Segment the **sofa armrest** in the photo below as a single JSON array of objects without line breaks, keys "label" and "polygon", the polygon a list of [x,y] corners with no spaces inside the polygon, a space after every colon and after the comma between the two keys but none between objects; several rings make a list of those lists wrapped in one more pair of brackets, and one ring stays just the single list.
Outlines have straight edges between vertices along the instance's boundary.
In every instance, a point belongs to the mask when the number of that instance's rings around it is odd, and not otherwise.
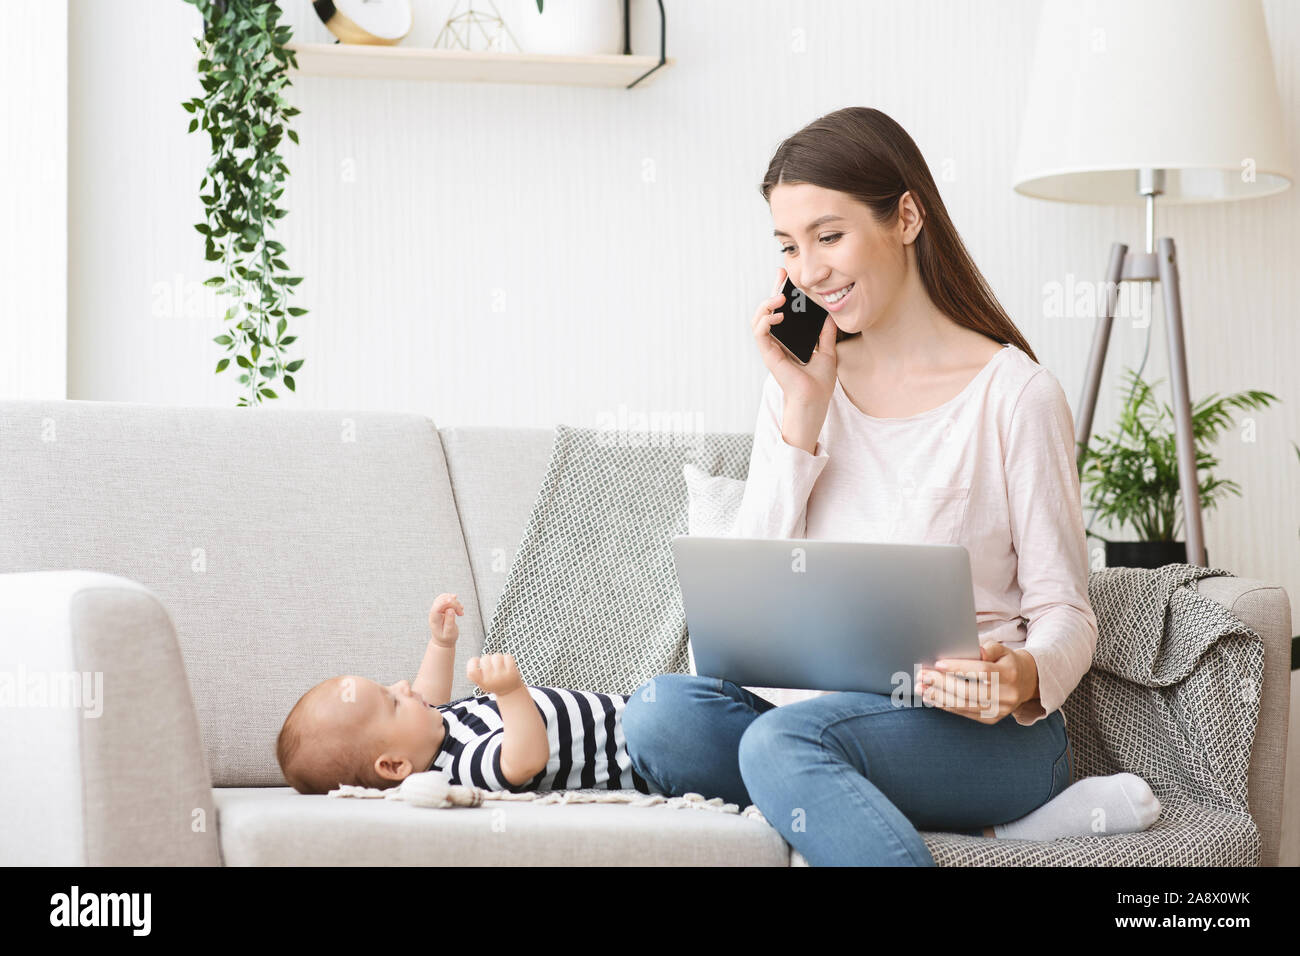
[{"label": "sofa armrest", "polygon": [[220,865],[220,855],[211,785],[196,714],[172,620],[156,596],[135,581],[102,572],[71,570],[0,574],[0,767],[0,865]]},{"label": "sofa armrest", "polygon": [[1284,588],[1267,582],[1233,576],[1199,578],[1194,584],[1200,592],[1223,606],[1242,622],[1260,634],[1264,645],[1264,679],[1260,694],[1259,717],[1251,753],[1248,777],[1248,797],[1251,814],[1260,830],[1262,839],[1261,866],[1278,866],[1283,816],[1283,802],[1289,723],[1292,624],[1289,598]]}]

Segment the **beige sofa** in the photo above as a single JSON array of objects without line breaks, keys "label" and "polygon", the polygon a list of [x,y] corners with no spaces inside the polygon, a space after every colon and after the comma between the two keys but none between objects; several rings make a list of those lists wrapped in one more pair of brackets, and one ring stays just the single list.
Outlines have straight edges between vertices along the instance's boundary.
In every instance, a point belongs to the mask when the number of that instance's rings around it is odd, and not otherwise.
[{"label": "beige sofa", "polygon": [[[438,428],[426,417],[405,413],[178,407],[117,403],[0,401],[0,669],[52,688],[53,675],[85,675],[83,708],[28,705],[1,708],[0,863],[88,865],[607,864],[720,864],[784,866],[803,862],[762,820],[703,810],[588,804],[433,810],[390,801],[302,796],[283,785],[272,748],[285,713],[303,691],[325,677],[356,672],[386,683],[415,675],[427,640],[427,610],[437,592],[455,591],[465,604],[454,696],[471,693],[462,664],[479,647],[550,457],[551,429]],[[1212,578],[1198,584],[1265,637],[1266,667],[1260,721],[1250,764],[1250,808],[1263,836],[1262,864],[1277,863],[1287,726],[1291,610],[1283,588],[1242,578]]]}]

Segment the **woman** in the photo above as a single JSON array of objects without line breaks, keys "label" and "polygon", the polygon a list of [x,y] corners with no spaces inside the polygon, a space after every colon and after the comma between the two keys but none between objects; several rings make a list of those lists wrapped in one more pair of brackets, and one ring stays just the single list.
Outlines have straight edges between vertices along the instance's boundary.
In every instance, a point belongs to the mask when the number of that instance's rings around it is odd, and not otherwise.
[{"label": "woman", "polygon": [[917,829],[1034,838],[1142,829],[1160,807],[1144,782],[1128,773],[1070,783],[1074,763],[1061,704],[1090,667],[1098,628],[1087,597],[1087,561],[1071,416],[1064,394],[998,303],[963,246],[916,144],[896,122],[875,109],[849,108],[824,116],[780,144],[762,184],[786,259],[776,289],[789,277],[830,311],[811,362],[801,367],[770,336],[782,295],[763,301],[751,321],[754,338],[767,370],[746,489],[732,535],[759,538],[821,538],[963,544],[971,555],[982,660],[939,662],[921,671],[914,699],[901,706],[884,694],[778,690],[773,702],[723,679],[662,674],[632,694],[623,718],[629,753],[638,772],[665,793],[699,792],[757,808],[811,864],[935,865]]}]

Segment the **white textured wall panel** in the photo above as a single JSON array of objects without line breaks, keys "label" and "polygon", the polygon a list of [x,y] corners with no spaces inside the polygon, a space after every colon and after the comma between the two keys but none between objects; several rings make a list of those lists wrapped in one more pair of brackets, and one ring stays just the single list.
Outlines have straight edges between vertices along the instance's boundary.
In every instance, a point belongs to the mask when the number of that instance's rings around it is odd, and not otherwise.
[{"label": "white textured wall panel", "polygon": [[64,399],[67,386],[67,54],[68,8],[65,0],[43,0],[39,4],[4,0],[0,12],[0,397],[26,399]]}]

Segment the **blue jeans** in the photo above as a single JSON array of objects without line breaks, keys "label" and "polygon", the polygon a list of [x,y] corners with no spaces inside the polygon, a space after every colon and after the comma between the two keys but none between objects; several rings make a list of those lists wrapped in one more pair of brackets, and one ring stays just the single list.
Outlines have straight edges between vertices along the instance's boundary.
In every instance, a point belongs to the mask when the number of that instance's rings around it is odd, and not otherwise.
[{"label": "blue jeans", "polygon": [[982,836],[983,827],[1019,819],[1052,799],[1071,784],[1072,752],[1060,710],[1027,727],[1009,715],[991,725],[932,706],[895,704],[888,695],[854,692],[835,693],[778,707],[727,680],[669,673],[646,682],[633,692],[622,715],[629,756],[639,774],[664,794],[699,793],[745,806],[754,803],[773,827],[812,865],[935,866],[918,829]]}]

